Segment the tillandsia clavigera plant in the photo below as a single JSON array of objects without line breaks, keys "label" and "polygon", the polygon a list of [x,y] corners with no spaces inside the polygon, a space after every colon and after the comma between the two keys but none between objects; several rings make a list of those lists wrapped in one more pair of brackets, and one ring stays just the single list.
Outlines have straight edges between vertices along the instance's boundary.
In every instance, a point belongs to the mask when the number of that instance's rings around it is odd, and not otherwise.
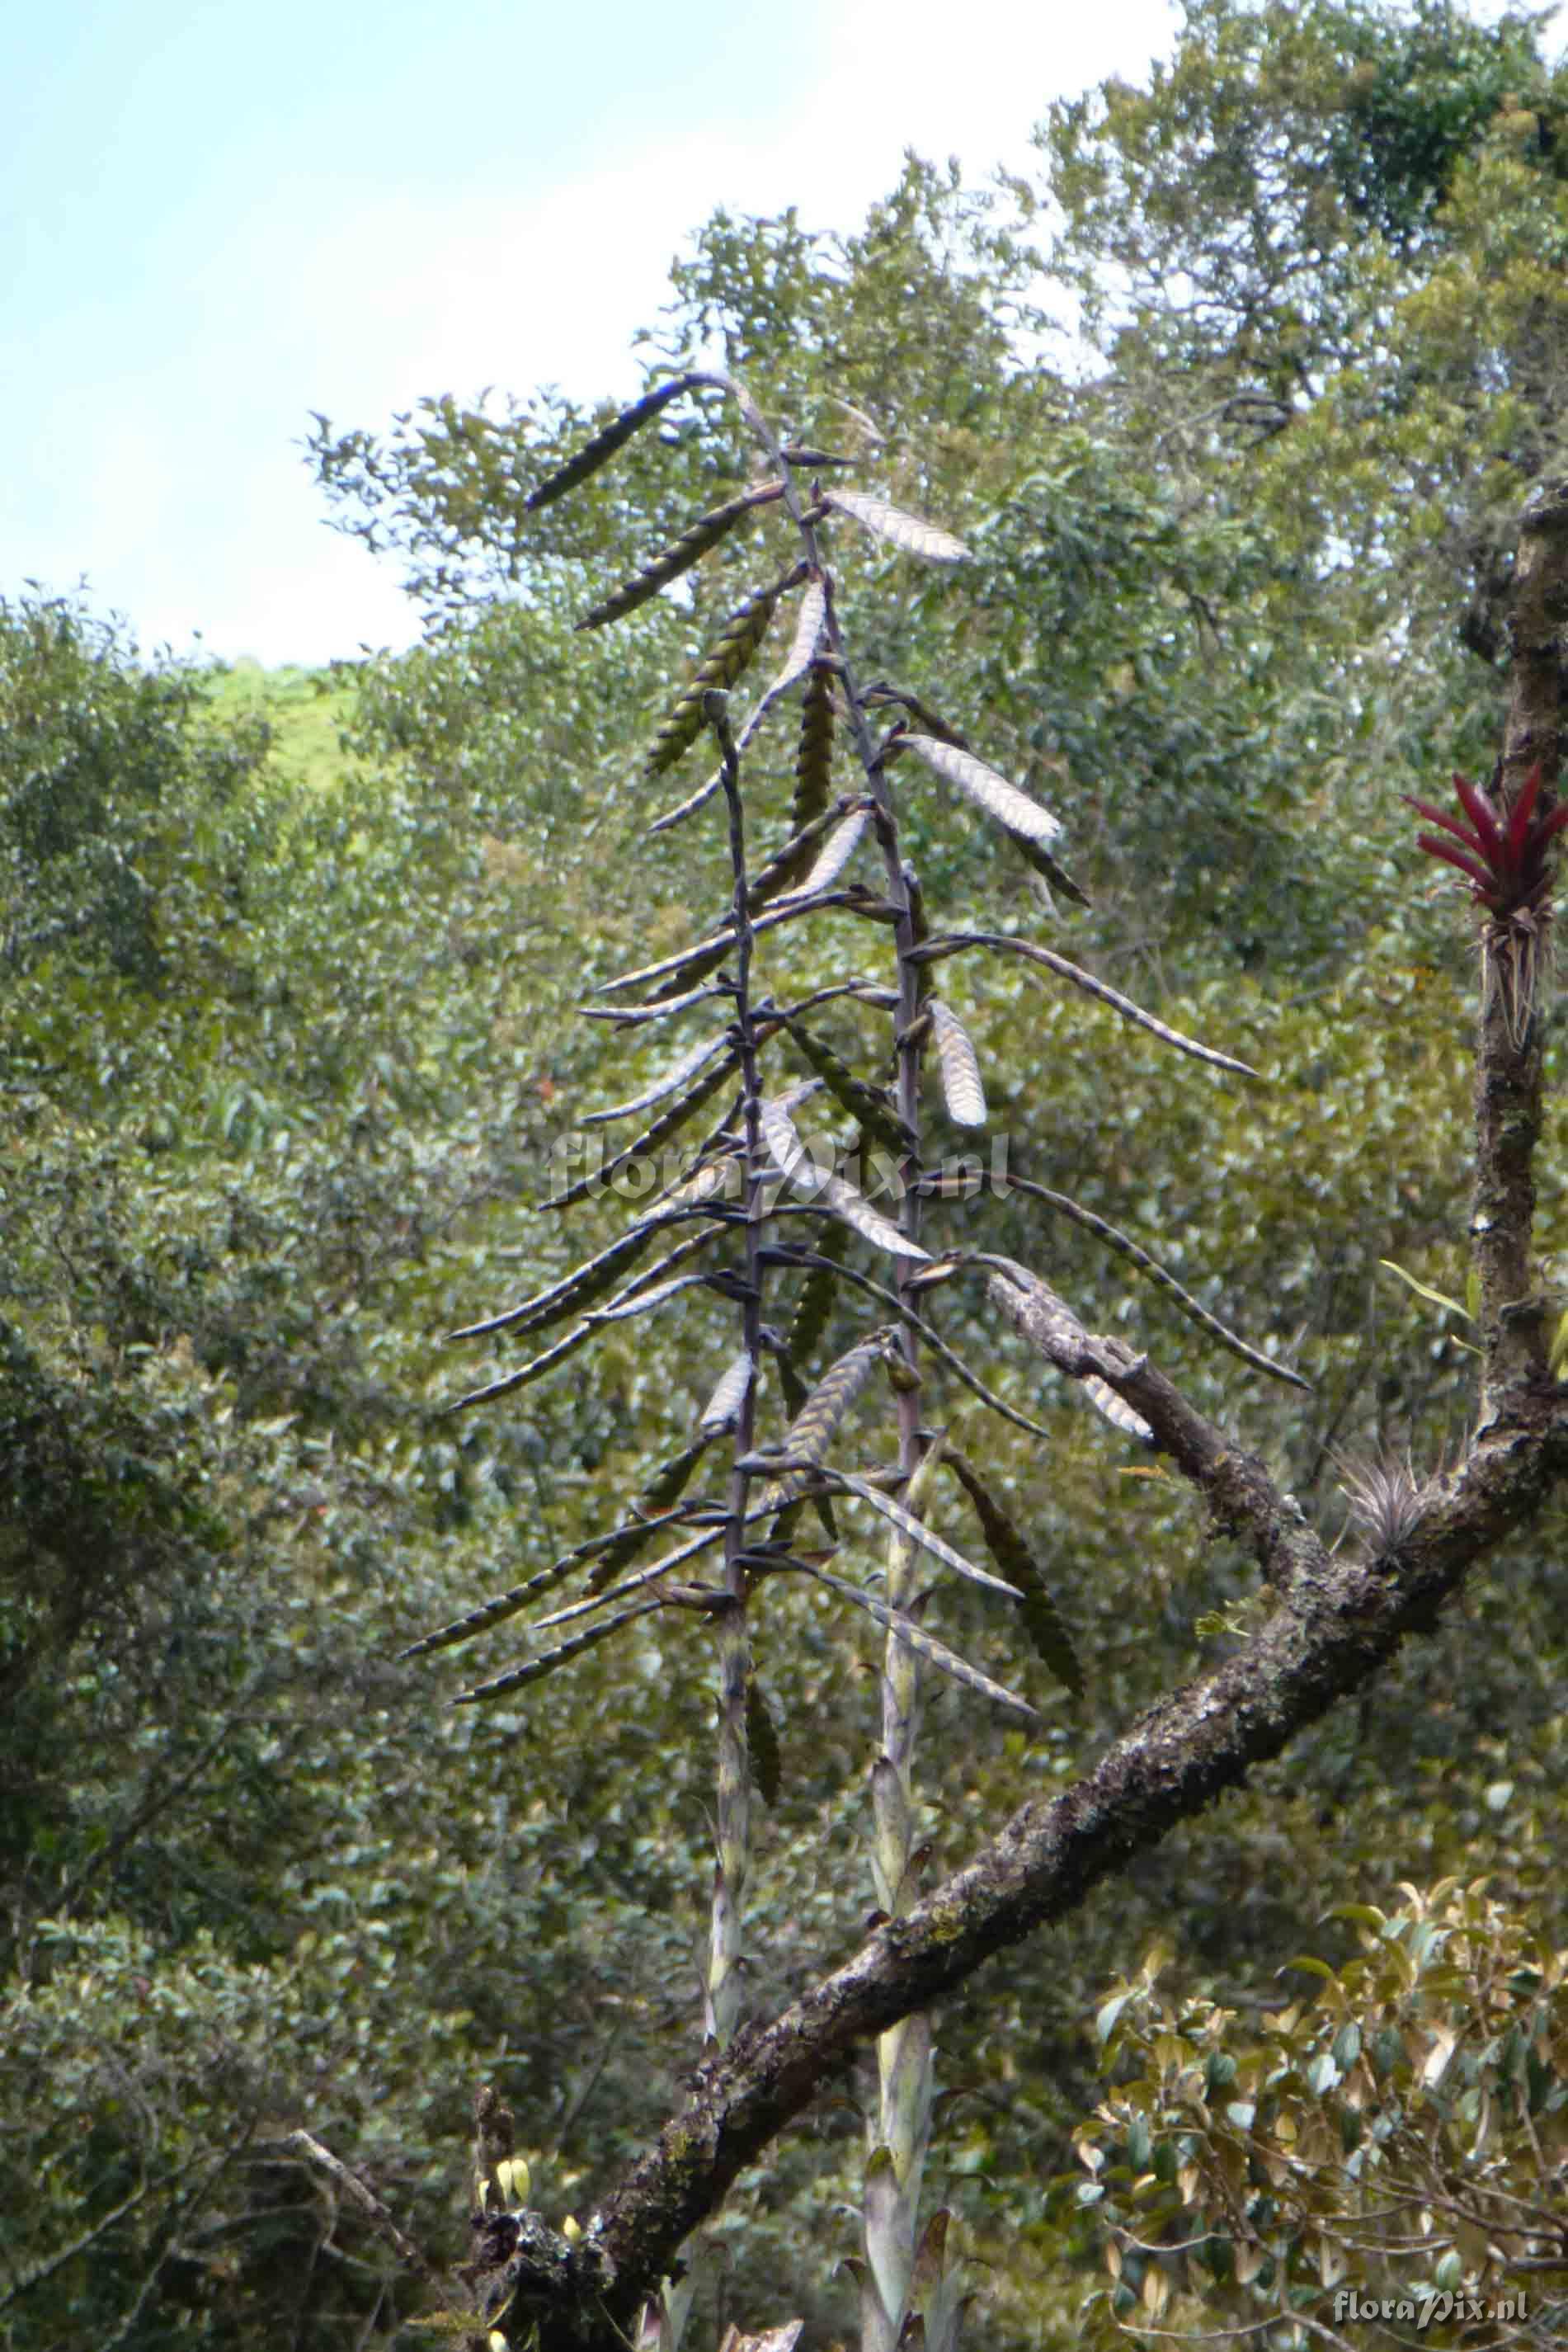
[{"label": "tillandsia clavigera plant", "polygon": [[[712,1625],[718,1690],[716,1857],[703,1995],[704,2041],[722,2050],[742,2024],[744,1934],[754,1797],[774,1800],[780,1765],[773,1716],[758,1680],[762,1602],[786,1579],[873,1620],[883,1637],[880,1731],[873,1770],[872,1870],[881,1912],[896,1916],[915,1902],[921,1843],[915,1765],[923,1674],[1029,1727],[1038,1706],[929,1629],[927,1577],[943,1570],[1009,1609],[1049,1675],[1073,1694],[1083,1674],[1058,1600],[972,1435],[961,1444],[936,1396],[949,1385],[1038,1440],[1045,1427],[987,1383],[937,1328],[941,1286],[977,1279],[1009,1322],[1126,1437],[1146,1447],[1151,1428],[1122,1394],[1133,1359],[1088,1333],[1063,1299],[1026,1265],[925,1233],[926,1208],[986,1187],[979,1160],[932,1165],[922,1118],[923,1070],[934,1065],[949,1119],[977,1136],[989,1124],[983,1072],[959,1012],[934,985],[936,965],[973,950],[1022,959],[1211,1067],[1252,1077],[1249,1066],[1174,1030],[1052,948],[1001,931],[934,932],[919,879],[904,853],[893,775],[925,776],[981,814],[1051,889],[1084,899],[1057,857],[1062,825],[914,692],[887,679],[862,686],[845,646],[831,547],[845,525],[916,560],[957,567],[968,551],[951,533],[839,479],[845,458],[780,436],[734,378],[689,371],[657,385],[532,491],[534,510],[571,490],[674,400],[718,392],[762,449],[768,478],[706,514],[594,605],[580,625],[596,628],[636,610],[746,523],[772,518],[790,538],[728,619],[654,731],[642,773],[657,779],[711,738],[718,761],[698,787],[648,824],[653,838],[719,802],[728,857],[728,904],[706,935],[604,985],[582,1013],[633,1033],[656,1024],[700,1029],[651,1083],[582,1124],[649,1119],[633,1139],[538,1205],[549,1213],[616,1191],[618,1179],[673,1149],[662,1187],[609,1244],[528,1297],[453,1335],[528,1349],[453,1407],[487,1406],[553,1371],[610,1327],[717,1299],[736,1316],[735,1340],[683,1445],[654,1468],[615,1523],[407,1650],[417,1657],[491,1632],[541,1602],[527,1654],[460,1694],[476,1706],[516,1693],[656,1612]],[[949,2213],[920,2214],[934,2083],[929,2018],[913,2016],[882,2036],[864,2190],[862,2336],[865,2352],[893,2352],[917,2326],[928,2352],[956,2347],[963,2299]],[[1008,1185],[1084,1229],[1148,1276],[1210,1336],[1253,1366],[1301,1387],[1300,1376],[1236,1336],[1118,1228],[1009,1167]],[[886,978],[850,971],[793,995],[776,951],[831,909],[891,948]],[[796,709],[792,799],[776,845],[754,864],[752,828],[769,815],[747,772],[747,751],[789,706]],[[842,1458],[864,1397],[879,1380],[891,1391],[896,1444],[858,1470]],[[783,606],[795,619],[783,665],[737,726],[728,702]],[[857,1071],[822,1034],[821,1007],[888,1024],[883,1047]],[[938,1480],[969,1509],[991,1566],[983,1566],[932,1523]],[[854,1570],[857,1528],[887,1530],[882,1589]],[[685,2294],[673,2292],[643,2319],[645,2341],[673,2347]],[[569,2254],[586,2277],[601,2255],[591,2220]],[[528,2300],[515,2283],[507,2341],[527,2341]],[[833,1318],[847,1318],[847,1345],[820,1360]],[[853,861],[875,845],[877,880],[856,878]],[[880,1184],[893,1193],[891,1215],[867,1197]]]},{"label": "tillandsia clavigera plant", "polygon": [[1487,915],[1481,940],[1487,993],[1500,995],[1511,1039],[1520,1044],[1533,1011],[1548,940],[1554,876],[1551,848],[1568,821],[1568,803],[1555,804],[1544,793],[1544,767],[1539,759],[1529,770],[1510,804],[1503,796],[1501,761],[1496,765],[1490,791],[1455,773],[1452,780],[1463,820],[1407,794],[1404,796],[1419,815],[1442,830],[1417,835],[1418,847],[1457,869],[1469,882],[1470,898]]}]

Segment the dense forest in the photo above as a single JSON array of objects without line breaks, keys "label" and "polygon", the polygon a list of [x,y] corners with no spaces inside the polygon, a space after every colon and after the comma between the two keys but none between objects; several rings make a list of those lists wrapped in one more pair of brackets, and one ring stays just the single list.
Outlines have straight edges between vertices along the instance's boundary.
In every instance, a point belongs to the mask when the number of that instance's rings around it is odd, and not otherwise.
[{"label": "dense forest", "polygon": [[[468,405],[446,390],[384,425],[318,418],[308,457],[331,519],[401,571],[423,633],[287,692],[142,656],[126,625],[20,583],[0,602],[0,2343],[14,2352],[348,2352],[433,2342],[1092,2347],[1241,2330],[1271,2346],[1416,2341],[1353,2296],[1428,2301],[1419,2341],[1562,2343],[1568,2336],[1568,1849],[1564,1523],[1552,1401],[1568,1325],[1563,1026],[1542,892],[1506,900],[1533,996],[1500,985],[1486,827],[1546,847],[1556,738],[1538,811],[1519,774],[1522,512],[1568,472],[1568,79],[1547,54],[1544,14],[1494,20],[1434,0],[1190,0],[1171,61],[1051,108],[1032,179],[982,184],[911,156],[857,229],[714,213],[637,346],[653,391],[716,371],[735,377],[790,450],[819,453],[831,617],[847,665],[802,666],[744,751],[738,787],[652,831],[722,751],[727,719],[692,707],[685,764],[643,771],[694,670],[764,582],[799,588],[796,523],[736,402],[693,386],[555,497],[559,470],[612,417],[547,392]],[[647,1203],[604,1183],[558,1209],[603,1111],[654,1103],[673,1062],[723,1016],[584,1019],[595,991],[680,956],[731,910],[750,947],[741,804],[755,863],[790,834],[813,679],[836,727],[834,792],[862,791],[848,676],[904,722],[858,862],[861,898],[758,933],[774,1085],[907,1120],[919,1082],[926,1165],[978,1151],[995,1192],[927,1204],[933,1257],[1023,1264],[1126,1384],[1158,1378],[1270,1487],[1273,1536],[1192,1473],[1165,1424],[1097,1412],[1083,1364],[1051,1360],[980,1283],[907,1287],[884,1223],[839,1218],[842,1263],[865,1278],[816,1283],[810,1364],[769,1361],[758,1412],[803,1442],[828,1378],[851,1486],[783,1506],[847,1592],[809,1575],[761,1576],[727,1649],[735,1612],[675,1596],[555,1670],[454,1705],[552,1640],[521,1615],[400,1655],[624,1522],[704,1428],[737,1343],[737,1283],[607,1318],[557,1370],[511,1377],[559,1331],[455,1333],[570,1289]],[[1283,1513],[1335,1564],[1448,1580],[1218,1803],[1174,1810],[1097,1884],[941,1984],[897,2144],[896,2063],[868,2032],[761,2129],[642,2321],[555,2334],[469,2268],[498,2212],[566,2264],[714,2061],[936,1894],[1024,1809],[1067,1798],[1151,1708],[1266,1653]],[[1534,1260],[1513,1287],[1476,1205],[1490,1071],[1545,1091],[1531,1128]],[[895,813],[894,876],[917,872],[933,931],[1022,940],[1100,984],[1097,994],[1023,955],[953,955],[933,1015],[906,943],[865,919]],[[932,1646],[890,1867],[887,1621],[898,1594]],[[873,1470],[963,1559],[1023,1543],[1032,1610],[910,1550]],[[1477,1434],[1508,1418],[1511,1378],[1546,1401],[1530,1493],[1499,1501]],[[751,498],[609,626],[580,625],[695,519]],[[911,1306],[1009,1418],[922,1343],[919,1375],[880,1337]],[[907,755],[912,740],[1011,782],[947,786]],[[1107,991],[1255,1075],[1175,1054]],[[729,1097],[714,1094],[675,1150],[693,1164]]]}]

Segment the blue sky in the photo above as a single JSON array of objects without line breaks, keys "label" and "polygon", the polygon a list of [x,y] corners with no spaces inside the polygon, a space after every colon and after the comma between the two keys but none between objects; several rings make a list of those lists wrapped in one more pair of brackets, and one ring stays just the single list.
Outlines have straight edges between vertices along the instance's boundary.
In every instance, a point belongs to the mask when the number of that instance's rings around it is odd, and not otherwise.
[{"label": "blue sky", "polygon": [[0,317],[0,591],[14,596],[29,575],[57,592],[86,577],[91,604],[127,614],[142,643],[236,657],[318,662],[415,633],[392,569],[330,530],[298,446],[314,408],[341,425],[378,426],[421,394],[556,383],[586,397],[634,386],[629,340],[665,299],[669,261],[715,206],[768,213],[796,202],[810,226],[851,226],[895,182],[903,147],[961,158],[974,177],[1029,161],[1028,133],[1050,99],[1115,70],[1140,74],[1175,21],[1169,0],[1110,0],[1079,24],[1047,0],[739,0],[702,8],[660,0],[272,0],[261,10],[229,0],[15,0],[0,10],[0,215],[8,266]]},{"label": "blue sky", "polygon": [[808,226],[850,227],[896,180],[903,148],[961,158],[971,179],[1030,164],[1029,132],[1050,101],[1115,71],[1138,79],[1178,20],[1172,0],[1105,0],[1094,10],[1025,0],[735,0],[723,6],[660,0],[272,0],[262,11],[230,0],[12,0],[0,20],[0,223],[9,263],[0,322],[0,593],[15,595],[28,576],[58,592],[85,577],[93,607],[127,614],[144,646],[313,664],[416,633],[393,569],[330,530],[298,446],[314,409],[342,425],[379,426],[422,394],[557,383],[585,397],[632,389],[631,336],[659,310],[670,260],[715,206],[766,214],[797,203]]}]

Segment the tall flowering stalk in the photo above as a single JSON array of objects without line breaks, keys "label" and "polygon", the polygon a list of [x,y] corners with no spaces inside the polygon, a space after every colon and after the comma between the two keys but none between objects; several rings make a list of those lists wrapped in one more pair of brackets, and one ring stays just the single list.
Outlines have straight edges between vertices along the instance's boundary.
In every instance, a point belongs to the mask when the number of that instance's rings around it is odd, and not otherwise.
[{"label": "tall flowering stalk", "polygon": [[[472,1389],[454,1409],[488,1406],[561,1366],[610,1323],[680,1312],[697,1292],[737,1308],[740,1337],[686,1440],[605,1529],[413,1645],[405,1656],[434,1652],[503,1626],[575,1580],[582,1594],[530,1620],[535,1644],[521,1659],[459,1694],[465,1705],[512,1696],[653,1613],[685,1610],[714,1623],[717,1667],[716,1854],[702,2006],[706,2044],[721,2051],[744,2023],[744,1919],[755,1800],[776,1794],[778,1747],[754,1671],[760,1599],[785,1576],[872,1618],[883,1638],[879,1750],[873,1769],[873,1868],[882,1907],[898,1916],[915,1902],[915,1766],[923,1672],[1030,1726],[1035,1706],[955,1651],[925,1624],[922,1581],[936,1566],[1000,1600],[1056,1681],[1082,1687],[1073,1643],[1037,1561],[989,1486],[984,1466],[928,1430],[922,1409],[935,1367],[1016,1427],[1043,1438],[1043,1427],[987,1386],[932,1325],[926,1290],[946,1278],[975,1275],[1009,1317],[1040,1322],[1087,1400],[1141,1444],[1150,1433],[1100,1379],[1068,1309],[1022,1266],[960,1249],[936,1259],[920,1237],[921,1202],[950,1188],[922,1159],[922,1059],[932,1054],[952,1121],[977,1129],[988,1119],[980,1065],[956,1011],[934,992],[934,965],[973,950],[1020,952],[1184,1053],[1235,1071],[1246,1067],[1175,1032],[1056,951],[994,933],[932,934],[917,877],[903,858],[889,768],[899,759],[979,812],[1038,876],[1071,899],[1083,896],[1054,857],[1061,824],[914,694],[888,682],[858,686],[837,614],[827,540],[844,522],[900,553],[949,566],[968,553],[954,536],[879,498],[836,486],[841,457],[779,437],[744,388],[729,378],[690,372],[651,390],[532,492],[536,510],[586,479],[672,400],[710,390],[735,403],[771,477],[702,517],[593,606],[581,625],[597,627],[632,612],[757,518],[788,522],[792,554],[735,607],[653,735],[643,774],[661,777],[711,732],[718,770],[647,826],[649,839],[690,820],[722,793],[731,878],[727,909],[706,936],[602,987],[584,1013],[632,1031],[723,1007],[649,1085],[583,1123],[651,1118],[632,1140],[538,1205],[553,1213],[597,1193],[716,1113],[674,1179],[609,1245],[527,1298],[453,1335],[526,1347],[526,1360]],[[933,2082],[929,2019],[913,2016],[882,2036],[864,2195],[863,2352],[953,2351],[961,2305],[946,2212],[920,2221]],[[756,987],[759,961],[828,908],[894,941],[895,988],[847,973],[794,1001]],[[750,868],[744,753],[759,730],[798,699],[794,792],[784,838]],[[849,1121],[861,1147],[897,1168],[896,1221],[805,1148],[793,1115],[814,1094]],[[890,1017],[893,1093],[847,1064],[817,1028],[816,1008],[831,1001]],[[831,1458],[879,1367],[895,1391],[896,1459],[858,1475]],[[1250,1351],[1133,1242],[1063,1197],[1030,1185],[1030,1196],[1079,1222],[1152,1276],[1208,1333],[1291,1381],[1297,1377]],[[848,1537],[835,1513],[867,1509],[892,1533],[882,1591],[829,1567]],[[994,1565],[982,1568],[925,1516],[940,1464],[954,1473]],[[737,729],[727,708],[781,606],[796,614],[783,666]],[[690,2274],[643,2312],[638,2341],[673,2352],[692,2301]],[[565,2276],[599,2281],[603,2252],[597,2217],[558,2253]],[[699,1465],[727,1439],[725,1491],[700,1490]],[[851,1344],[823,1367],[816,1360],[835,1315],[852,1324]],[[797,1283],[789,1317],[769,1320],[765,1292],[779,1278]],[[854,877],[856,856],[874,840],[881,852],[881,888]],[[503,2341],[528,2341],[527,2299],[506,2315]],[[810,1507],[828,1541],[808,1549],[797,1532]],[[834,792],[844,737],[857,772]],[[766,1389],[777,1381],[788,1420],[772,1419]]]},{"label": "tall flowering stalk", "polygon": [[[918,2011],[878,2038],[876,2107],[868,2120],[870,2147],[863,2197],[864,2269],[862,2277],[862,2352],[895,2352],[912,2306],[924,2171],[928,2149],[934,2075],[932,2023],[928,2013]],[[882,1741],[873,1769],[873,1874],[879,1905],[891,1917],[904,1915],[917,1899],[915,1762],[920,1697],[920,1664],[916,1652],[897,1632],[888,1633],[881,1684]],[[918,1549],[896,1528],[888,1543],[885,1596],[891,1608],[912,1616],[918,1612]],[[909,1480],[904,1500],[912,1510],[922,1506],[941,1443],[936,1440]],[[927,2328],[925,2342],[933,2352],[946,2348]]]},{"label": "tall flowering stalk", "polygon": [[719,742],[733,879],[732,922],[735,936],[734,1030],[741,1067],[745,1191],[744,1276],[741,1295],[743,1376],[736,1409],[735,1446],[725,1532],[724,1601],[716,1612],[719,1674],[716,1794],[717,1848],[704,2013],[705,2039],[721,2048],[732,2039],[740,2016],[743,1901],[750,1866],[751,1769],[747,1725],[750,1650],[747,1609],[751,1577],[743,1559],[750,1474],[746,1466],[754,1443],[758,1372],[761,1353],[763,1281],[761,1241],[767,1166],[759,1122],[758,1034],[750,994],[753,951],[737,748],[721,692],[708,691],[704,712]]}]

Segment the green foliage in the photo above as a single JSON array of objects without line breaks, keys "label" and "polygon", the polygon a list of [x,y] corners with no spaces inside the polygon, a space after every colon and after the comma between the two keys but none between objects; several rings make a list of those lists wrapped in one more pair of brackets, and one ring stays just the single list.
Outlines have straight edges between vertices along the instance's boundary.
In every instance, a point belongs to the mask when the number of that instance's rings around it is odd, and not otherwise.
[{"label": "green foliage", "polygon": [[[1460,635],[1489,662],[1500,652],[1513,520],[1524,488],[1562,460],[1563,247],[1568,193],[1556,156],[1562,76],[1541,58],[1542,18],[1515,13],[1488,29],[1441,4],[1408,12],[1332,0],[1303,9],[1205,0],[1190,10],[1175,57],[1141,91],[1121,82],[1052,110],[1042,135],[1051,194],[1064,216],[1052,263],[1082,295],[1086,325],[1113,371],[1096,396],[1145,446],[1155,438],[1173,480],[1270,520],[1297,564],[1333,592],[1318,599],[1314,643],[1321,665],[1391,630],[1408,649]],[[1478,688],[1457,679],[1461,708]]]},{"label": "green foliage", "polygon": [[1307,2345],[1312,2324],[1344,2319],[1343,2297],[1391,2306],[1386,2322],[1369,2312],[1369,2341],[1402,2342],[1400,2299],[1420,2315],[1423,2337],[1441,2346],[1471,2341],[1470,2307],[1512,2297],[1516,2340],[1544,2346],[1559,2341],[1563,2307],[1552,2276],[1553,2217],[1568,2148],[1568,1954],[1553,1950],[1510,1903],[1449,1878],[1423,1895],[1409,1887],[1397,1912],[1351,1902],[1333,1916],[1354,1930],[1361,1950],[1337,1966],[1312,1954],[1285,1964],[1310,1982],[1309,1994],[1249,2024],[1214,2000],[1164,1999],[1156,1989],[1157,1957],[1103,2003],[1095,2023],[1113,2087],[1074,2140],[1083,2176],[1059,2184],[1056,2203],[1065,2231],[1096,2238],[1112,2284],[1086,2304],[1085,2342],[1111,2345],[1149,2330],[1200,2338],[1217,2326],[1266,2324],[1281,2343]]},{"label": "green foliage", "polygon": [[0,604],[0,933],[8,971],[45,979],[52,968],[104,964],[118,977],[152,986],[176,962],[189,980],[203,944],[192,922],[193,891],[234,846],[225,817],[243,795],[267,747],[264,721],[210,730],[201,725],[201,687],[193,673],[174,667],[134,671],[122,634],[112,625],[97,624],[68,600],[31,598]]},{"label": "green foliage", "polygon": [[1354,58],[1330,125],[1330,171],[1354,213],[1399,245],[1427,229],[1453,188],[1457,173],[1500,115],[1515,138],[1531,137],[1552,171],[1561,175],[1568,161],[1557,150],[1562,119],[1539,53],[1539,36],[1548,19],[1543,13],[1512,12],[1489,26],[1479,24],[1445,0],[1420,0],[1408,16],[1381,24],[1345,13],[1335,29]]}]

